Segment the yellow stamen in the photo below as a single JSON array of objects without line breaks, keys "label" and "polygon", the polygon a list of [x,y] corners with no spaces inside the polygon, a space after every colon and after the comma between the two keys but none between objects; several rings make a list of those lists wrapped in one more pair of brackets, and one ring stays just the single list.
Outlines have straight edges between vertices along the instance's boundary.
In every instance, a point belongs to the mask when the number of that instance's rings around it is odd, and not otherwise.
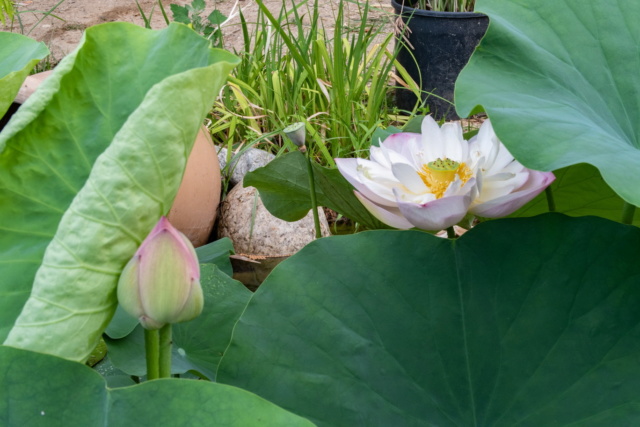
[{"label": "yellow stamen", "polygon": [[417,172],[425,184],[436,197],[437,199],[442,198],[448,187],[455,179],[457,174],[463,185],[473,176],[471,170],[467,167],[465,163],[459,163],[447,158],[441,159],[440,158],[435,161],[427,163]]}]

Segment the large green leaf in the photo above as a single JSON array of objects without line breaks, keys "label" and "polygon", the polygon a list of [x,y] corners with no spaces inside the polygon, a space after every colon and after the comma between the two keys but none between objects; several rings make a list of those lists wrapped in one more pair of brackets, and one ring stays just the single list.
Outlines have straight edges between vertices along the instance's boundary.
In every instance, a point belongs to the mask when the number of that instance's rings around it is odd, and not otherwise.
[{"label": "large green leaf", "polygon": [[[173,325],[172,373],[179,374],[189,371],[196,371],[214,381],[217,366],[229,342],[234,324],[240,316],[252,294],[245,286],[229,277],[216,266],[211,264],[202,264],[201,269],[201,280],[204,296],[204,308],[202,314],[194,320]],[[142,376],[146,374],[146,365],[144,345],[144,335],[142,327],[138,326],[133,333],[122,339],[105,338],[111,360],[116,367],[130,375]]]},{"label": "large green leaf", "polygon": [[493,426],[638,425],[640,421],[640,265],[640,229],[593,217],[573,219],[556,213],[531,218],[497,220],[481,224],[453,242],[418,231],[374,231],[317,240],[278,266],[256,292],[236,326],[231,343],[218,369],[218,381],[246,388],[287,409],[326,426]]},{"label": "large green leaf", "polygon": [[[621,221],[624,202],[604,181],[596,168],[587,164],[578,164],[554,171],[556,179],[551,186],[556,212],[572,216],[579,216],[594,215],[616,221]],[[532,216],[548,212],[549,208],[546,194],[543,192],[527,204],[509,216],[516,217]],[[635,215],[633,224],[640,227],[640,215]]]},{"label": "large green leaf", "polygon": [[233,268],[230,260],[229,255],[234,253],[233,243],[229,238],[225,237],[214,241],[208,244],[196,248],[196,253],[201,264],[215,264],[223,272],[229,276],[233,276]]},{"label": "large green leaf", "polygon": [[204,381],[170,379],[156,380],[129,387],[114,389],[107,388],[103,378],[86,366],[47,355],[0,346],[0,413],[2,417],[2,425],[11,426],[75,427],[98,426],[234,426],[241,427],[261,425],[268,426],[312,426],[310,422],[286,411],[248,392],[232,387]]},{"label": "large green leaf", "polygon": [[[311,208],[310,190],[307,161],[302,153],[295,151],[286,154],[275,159],[265,166],[247,174],[243,182],[245,186],[252,186],[258,189],[262,202],[272,215],[287,221],[295,221],[304,217]],[[318,205],[332,209],[368,228],[374,229],[388,228],[369,213],[354,195],[352,186],[345,180],[337,169],[327,169],[315,163],[312,163]]]},{"label": "large green leaf", "polygon": [[176,194],[193,141],[204,117],[237,58],[225,51],[210,49],[207,42],[184,25],[174,24],[161,31],[151,31],[127,23],[111,23],[88,29],[78,49],[64,59],[34,95],[27,101],[0,135],[0,283],[0,340],[6,336],[9,345],[50,353],[74,360],[82,360],[89,355],[117,306],[115,290],[120,271],[161,215],[167,213]]},{"label": "large green leaf", "polygon": [[597,167],[605,180],[625,201],[640,206],[640,72],[640,56],[637,51],[640,40],[640,26],[636,24],[640,11],[640,2],[633,0],[591,1],[577,0],[506,1],[499,0],[477,0],[476,9],[489,15],[490,25],[484,39],[457,80],[455,98],[458,113],[464,117],[479,103],[489,114],[497,133],[515,157],[526,166],[537,170],[553,170],[577,163],[588,163]]},{"label": "large green leaf", "polygon": [[45,44],[41,42],[37,42],[25,36],[19,34],[7,32],[0,32],[0,118],[4,115],[16,96],[23,82],[37,63],[48,55],[49,51]]}]

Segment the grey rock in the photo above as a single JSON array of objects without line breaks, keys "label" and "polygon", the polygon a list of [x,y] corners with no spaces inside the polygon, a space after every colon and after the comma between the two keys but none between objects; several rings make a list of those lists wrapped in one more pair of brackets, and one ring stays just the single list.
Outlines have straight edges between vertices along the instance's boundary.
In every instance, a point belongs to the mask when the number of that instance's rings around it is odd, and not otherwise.
[{"label": "grey rock", "polygon": [[274,155],[263,150],[252,148],[246,151],[235,159],[232,159],[230,167],[231,168],[225,169],[226,164],[227,148],[222,148],[218,153],[218,157],[221,169],[225,175],[231,172],[230,179],[230,184],[229,188],[233,188],[244,179],[244,176],[249,172],[266,165],[276,157]]},{"label": "grey rock", "polygon": [[[269,213],[262,203],[257,191],[254,187],[243,188],[240,181],[228,194],[221,207],[220,218],[217,230],[218,238],[229,237],[232,241],[237,254],[273,256],[287,256],[293,254],[315,239],[315,230],[312,212],[299,221],[289,222],[278,219]],[[318,208],[320,220],[322,237],[330,236],[329,226],[322,208]]]}]

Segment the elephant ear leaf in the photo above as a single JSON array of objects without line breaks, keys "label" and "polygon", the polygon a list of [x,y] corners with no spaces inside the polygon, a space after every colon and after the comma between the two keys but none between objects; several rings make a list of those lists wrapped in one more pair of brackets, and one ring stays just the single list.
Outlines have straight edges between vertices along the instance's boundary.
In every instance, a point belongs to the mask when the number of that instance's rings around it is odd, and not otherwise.
[{"label": "elephant ear leaf", "polygon": [[7,32],[0,32],[0,118],[4,115],[16,96],[23,82],[35,65],[49,54],[49,50],[44,43],[35,41],[23,35]]},{"label": "elephant ear leaf", "polygon": [[640,142],[640,57],[637,52],[640,30],[636,20],[640,13],[640,2],[586,2],[579,0],[532,2],[492,0],[478,0],[475,9],[489,15],[491,23],[481,44],[457,80],[455,97],[458,114],[465,116],[481,103],[491,118],[497,133],[513,155],[527,167],[540,170],[553,170],[580,163],[588,163],[597,167],[608,185],[628,203],[640,205]]},{"label": "elephant ear leaf", "polygon": [[[304,217],[311,208],[307,161],[302,153],[295,151],[278,157],[266,165],[247,174],[244,180],[244,185],[256,187],[264,204],[271,214],[286,221],[296,221]],[[375,229],[388,227],[375,218],[358,200],[354,194],[353,188],[337,170],[323,167],[315,163],[312,163],[317,201],[319,205],[330,208],[368,228]]]},{"label": "elephant ear leaf", "polygon": [[0,404],[3,426],[103,426],[108,427],[132,425],[148,426],[153,425],[215,426],[314,427],[311,422],[279,407],[256,395],[234,387],[210,382],[170,378],[146,382],[128,387],[111,388],[97,372],[85,366],[48,355],[8,347],[0,346],[0,379],[3,394]]},{"label": "elephant ear leaf", "polygon": [[529,218],[501,219],[482,223],[456,240],[443,239],[418,231],[381,230],[318,239],[278,265],[255,293],[234,327],[232,338],[219,365],[216,381],[249,390],[322,426],[609,426],[640,425],[640,343],[640,262],[640,229],[595,217],[571,218],[556,213]]},{"label": "elephant ear leaf", "polygon": [[88,29],[79,48],[62,61],[51,76],[23,106],[0,136],[0,240],[0,263],[3,272],[0,287],[0,338],[6,337],[5,344],[79,361],[87,357],[114,313],[116,305],[115,289],[120,271],[161,215],[167,213],[178,189],[189,153],[203,119],[228,73],[239,60],[228,52],[209,48],[208,42],[183,25],[173,24],[161,31],[151,31],[127,23],[111,23]]}]

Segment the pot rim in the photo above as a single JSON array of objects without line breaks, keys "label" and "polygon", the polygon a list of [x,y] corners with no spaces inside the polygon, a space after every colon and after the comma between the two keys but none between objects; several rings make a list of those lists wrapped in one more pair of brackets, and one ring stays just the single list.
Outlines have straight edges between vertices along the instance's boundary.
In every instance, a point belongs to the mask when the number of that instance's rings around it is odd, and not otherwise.
[{"label": "pot rim", "polygon": [[466,19],[470,18],[475,19],[488,17],[484,14],[479,12],[452,12],[434,11],[409,7],[399,3],[395,0],[391,0],[391,4],[394,9],[396,14],[402,15],[403,17],[418,16],[422,16],[438,18],[443,18]]}]

